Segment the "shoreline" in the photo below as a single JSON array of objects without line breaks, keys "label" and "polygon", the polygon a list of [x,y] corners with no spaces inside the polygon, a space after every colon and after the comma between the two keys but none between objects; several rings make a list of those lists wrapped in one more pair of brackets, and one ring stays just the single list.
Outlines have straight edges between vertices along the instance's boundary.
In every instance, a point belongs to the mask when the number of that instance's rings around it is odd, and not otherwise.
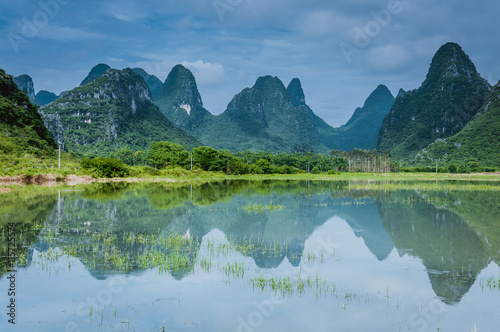
[{"label": "shoreline", "polygon": [[130,178],[94,178],[88,175],[84,176],[72,174],[62,178],[50,173],[48,174],[39,174],[29,177],[25,175],[14,176],[0,177],[0,185],[18,185],[22,186],[27,185],[54,186],[58,184],[63,184],[71,186],[82,184],[116,182],[127,182],[132,183],[148,181],[157,182],[178,182],[177,180],[169,178],[136,178],[138,177]]},{"label": "shoreline", "polygon": [[216,172],[210,176],[192,177],[161,177],[157,176],[149,177],[102,178],[94,178],[88,175],[80,175],[72,174],[62,177],[51,173],[28,176],[24,174],[16,176],[10,176],[0,177],[0,186],[21,185],[19,186],[34,185],[44,186],[67,185],[72,186],[81,184],[100,183],[123,182],[131,183],[148,182],[161,182],[174,183],[208,181],[241,180],[301,180],[330,181],[334,180],[345,181],[423,181],[446,180],[471,181],[500,181],[500,172],[494,173],[469,173],[471,174],[433,173],[342,173],[334,175],[320,174],[305,174],[283,175],[276,174],[260,175],[253,174],[247,175],[222,175]]}]

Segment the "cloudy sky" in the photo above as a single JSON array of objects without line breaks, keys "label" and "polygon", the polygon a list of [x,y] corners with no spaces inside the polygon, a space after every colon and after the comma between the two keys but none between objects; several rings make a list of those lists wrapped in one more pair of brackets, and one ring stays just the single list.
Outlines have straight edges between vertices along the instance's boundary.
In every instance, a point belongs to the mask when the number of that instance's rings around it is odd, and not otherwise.
[{"label": "cloudy sky", "polygon": [[15,76],[27,74],[33,78],[36,91],[47,90],[57,93],[77,87],[95,64],[105,63],[116,69],[140,67],[164,80],[173,66],[181,62],[194,73],[206,108],[215,115],[221,113],[236,93],[253,85],[259,76],[268,75],[278,76],[287,85],[294,76],[300,78],[310,107],[334,127],[346,122],[354,111],[379,84],[385,84],[396,95],[400,87],[406,90],[417,88],[424,79],[433,55],[441,45],[449,41],[459,43],[470,57],[483,77],[495,84],[500,78],[500,2],[496,0],[473,1],[457,0],[170,0],[2,0],[0,4],[0,68]]}]

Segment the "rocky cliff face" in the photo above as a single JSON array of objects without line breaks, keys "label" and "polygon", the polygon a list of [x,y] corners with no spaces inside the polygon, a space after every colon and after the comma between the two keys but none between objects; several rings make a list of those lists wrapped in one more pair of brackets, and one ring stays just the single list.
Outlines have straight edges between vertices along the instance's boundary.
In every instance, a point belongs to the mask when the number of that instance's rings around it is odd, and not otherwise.
[{"label": "rocky cliff face", "polygon": [[148,74],[147,72],[140,68],[134,68],[133,71],[138,74],[142,76],[146,82],[151,92],[154,101],[157,98],[161,90],[163,84],[160,79],[153,75]]},{"label": "rocky cliff face", "polygon": [[480,109],[474,117],[463,129],[453,136],[443,139],[439,139],[425,148],[418,152],[412,161],[415,165],[428,166],[438,160],[441,165],[445,165],[450,162],[463,169],[470,162],[477,162],[482,165],[489,166],[494,168],[500,166],[500,81],[492,90]]},{"label": "rocky cliff face", "polygon": [[34,103],[36,99],[35,94],[34,84],[32,78],[28,75],[21,75],[14,78],[14,81],[17,85],[19,89],[27,94],[31,102]]},{"label": "rocky cliff face", "polygon": [[264,103],[261,95],[257,90],[250,88],[246,88],[234,97],[227,107],[226,112],[227,116],[231,118],[234,122],[238,124],[241,129],[249,132],[250,133],[254,132],[257,133],[259,129],[266,127],[267,125],[266,117],[264,109]]},{"label": "rocky cliff face", "polygon": [[54,137],[64,143],[65,149],[75,152],[90,155],[100,155],[124,148],[130,148],[134,150],[145,150],[150,142],[166,140],[183,144],[188,148],[199,145],[198,141],[173,125],[169,120],[165,118],[154,104],[149,87],[141,76],[128,69],[121,70],[109,69],[104,74],[82,86],[66,92],[56,101],[40,109],[43,119]]},{"label": "rocky cliff face", "polygon": [[379,133],[377,149],[390,150],[395,158],[401,160],[407,160],[421,149],[438,139],[446,138],[459,132],[472,118],[477,112],[483,103],[491,87],[479,74],[472,62],[458,44],[448,42],[439,49],[432,60],[426,79],[418,89],[399,94],[390,111],[384,120],[382,127]]},{"label": "rocky cliff face", "polygon": [[212,116],[207,110],[203,108],[203,104],[201,96],[198,91],[196,81],[193,75],[188,69],[181,65],[176,65],[171,71],[163,85],[159,94],[155,102],[159,107],[163,114],[179,128],[190,131],[202,125],[206,117]]},{"label": "rocky cliff face", "polygon": [[295,106],[299,106],[306,105],[304,92],[302,88],[300,80],[298,78],[294,78],[289,84],[287,88],[287,92],[288,92],[291,99],[292,104]]}]

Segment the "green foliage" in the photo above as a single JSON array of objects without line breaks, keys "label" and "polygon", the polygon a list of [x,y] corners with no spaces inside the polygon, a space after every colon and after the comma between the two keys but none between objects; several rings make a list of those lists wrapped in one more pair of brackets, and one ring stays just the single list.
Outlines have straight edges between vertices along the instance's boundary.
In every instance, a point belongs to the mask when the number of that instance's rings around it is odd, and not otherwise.
[{"label": "green foliage", "polygon": [[190,71],[181,65],[176,65],[168,76],[158,97],[155,102],[163,113],[167,117],[178,127],[185,130],[208,146],[218,149],[229,150],[233,152],[248,150],[290,151],[294,145],[304,143],[320,153],[329,151],[320,141],[314,123],[312,112],[304,105],[294,106],[282,82],[276,77],[260,77],[252,88],[245,88],[231,100],[225,112],[216,116],[212,115],[203,107],[194,77]]},{"label": "green foliage", "polygon": [[270,174],[274,173],[272,171],[271,165],[269,161],[265,159],[259,159],[259,160],[255,162],[255,170],[258,170],[254,173],[259,174]]},{"label": "green foliage", "polygon": [[93,159],[86,159],[81,162],[81,167],[86,170],[90,171],[94,177],[104,177],[108,178],[117,177],[124,177],[129,175],[129,170],[125,164],[121,160],[113,158],[98,157]]},{"label": "green foliage", "polygon": [[8,154],[23,155],[27,153],[40,156],[54,153],[55,143],[49,132],[45,126],[39,114],[36,106],[31,103],[26,93],[20,90],[14,82],[12,76],[6,74],[4,70],[0,69],[0,153]]},{"label": "green foliage", "polygon": [[320,174],[320,169],[317,167],[313,167],[311,171],[312,174]]},{"label": "green foliage", "polygon": [[[145,151],[153,141],[169,141],[191,148],[202,144],[197,140],[172,124],[159,110],[152,102],[148,86],[142,77],[131,70],[127,69],[120,71],[111,69],[102,75],[83,85],[65,93],[55,102],[41,108],[44,120],[54,136],[59,137],[64,143],[65,150],[74,152],[88,157],[103,156],[118,152],[123,149],[122,153],[132,151]],[[138,160],[134,160],[131,156],[124,157],[126,164],[139,164]]]},{"label": "green foliage", "polygon": [[479,163],[475,161],[471,161],[467,163],[467,168],[470,173],[481,172],[482,170],[482,169]]},{"label": "green foliage", "polygon": [[188,162],[189,155],[187,151],[179,144],[173,143],[166,141],[161,142],[154,142],[148,152],[147,160],[149,164],[157,168],[173,167],[180,166],[186,166]]},{"label": "green foliage", "polygon": [[460,132],[453,136],[442,140],[438,140],[421,151],[416,156],[412,164],[417,165],[424,165],[432,162],[437,159],[443,162],[451,162],[456,164],[463,172],[478,172],[500,168],[500,85],[497,84],[494,88],[478,113]]},{"label": "green foliage", "polygon": [[160,176],[161,174],[160,170],[157,169],[153,167],[147,166],[131,166],[133,167],[129,167],[129,176],[132,177],[138,177],[142,178],[152,176]]},{"label": "green foliage", "polygon": [[458,167],[453,163],[449,163],[446,167],[447,172],[450,173],[458,173]]},{"label": "green foliage", "polygon": [[394,161],[392,163],[391,161],[390,167],[390,171],[393,172],[400,172],[401,170],[401,168],[398,162]]},{"label": "green foliage", "polygon": [[232,160],[232,155],[230,151],[222,151],[211,148],[211,147],[202,146],[192,150],[193,164],[205,171],[227,172],[229,167]]},{"label": "green foliage", "polygon": [[[472,62],[458,44],[448,43],[441,47],[432,60],[430,68],[426,78],[419,89],[407,92],[396,99],[392,108],[384,120],[379,136],[377,149],[389,149],[394,157],[399,161],[409,162],[418,152],[437,140],[452,136],[462,130],[478,111],[486,97],[490,88],[489,84],[480,76]],[[442,159],[443,154],[437,159]]]}]

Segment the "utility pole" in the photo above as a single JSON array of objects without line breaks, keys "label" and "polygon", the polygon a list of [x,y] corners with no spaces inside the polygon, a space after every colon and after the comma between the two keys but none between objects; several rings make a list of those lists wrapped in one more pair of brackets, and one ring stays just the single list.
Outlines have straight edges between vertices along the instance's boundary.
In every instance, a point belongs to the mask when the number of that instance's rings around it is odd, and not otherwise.
[{"label": "utility pole", "polygon": [[308,159],[307,173],[309,173],[310,163],[310,161]]},{"label": "utility pole", "polygon": [[192,152],[190,152],[191,166],[191,172],[193,168],[192,153]]},{"label": "utility pole", "polygon": [[58,167],[60,171],[61,163],[61,143],[62,142],[58,141],[59,147],[59,165]]}]

